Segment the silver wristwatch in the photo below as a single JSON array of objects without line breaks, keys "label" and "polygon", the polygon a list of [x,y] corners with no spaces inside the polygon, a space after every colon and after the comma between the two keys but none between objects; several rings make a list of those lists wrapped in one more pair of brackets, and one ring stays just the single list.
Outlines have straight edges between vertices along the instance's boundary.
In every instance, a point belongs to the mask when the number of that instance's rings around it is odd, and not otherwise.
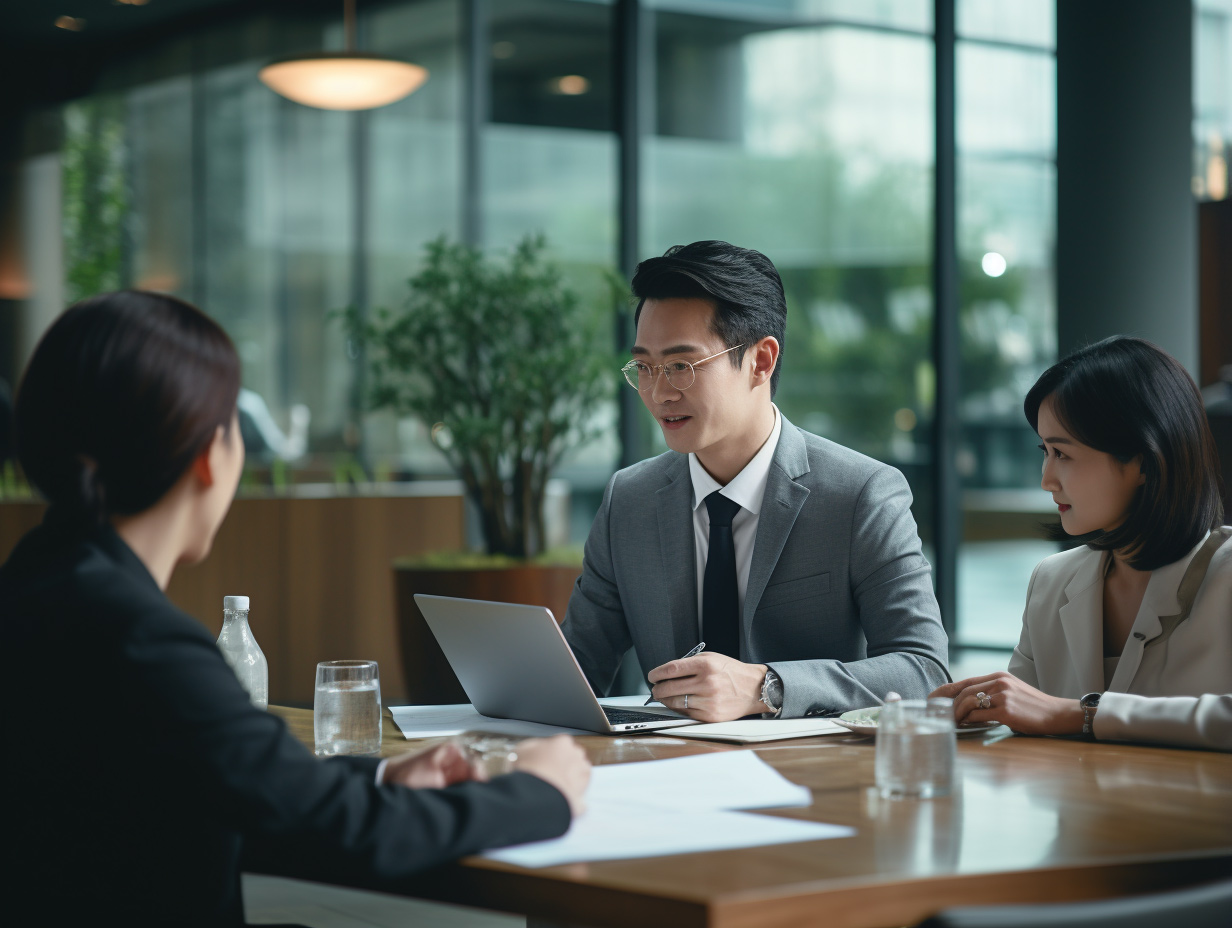
[{"label": "silver wristwatch", "polygon": [[779,676],[773,669],[768,669],[763,680],[760,697],[762,702],[771,709],[772,713],[762,713],[771,717],[778,717],[782,711],[783,699],[783,685]]},{"label": "silver wristwatch", "polygon": [[1085,737],[1091,740],[1095,738],[1093,727],[1094,718],[1101,700],[1101,693],[1096,692],[1083,695],[1079,701],[1084,714],[1083,728],[1082,732]]}]

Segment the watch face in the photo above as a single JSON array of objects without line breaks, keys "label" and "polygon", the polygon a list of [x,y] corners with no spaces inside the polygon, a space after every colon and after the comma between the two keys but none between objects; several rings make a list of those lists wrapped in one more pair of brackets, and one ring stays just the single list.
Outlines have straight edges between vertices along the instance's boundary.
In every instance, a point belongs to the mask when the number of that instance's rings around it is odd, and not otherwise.
[{"label": "watch face", "polygon": [[1090,693],[1082,697],[1079,704],[1084,708],[1093,708],[1098,707],[1102,693]]}]

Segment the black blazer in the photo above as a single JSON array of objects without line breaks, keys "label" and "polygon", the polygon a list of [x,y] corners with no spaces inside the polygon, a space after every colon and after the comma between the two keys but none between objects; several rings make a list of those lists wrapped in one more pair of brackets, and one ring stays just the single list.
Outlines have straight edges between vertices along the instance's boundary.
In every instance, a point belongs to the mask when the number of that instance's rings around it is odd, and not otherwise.
[{"label": "black blazer", "polygon": [[434,791],[374,785],[376,759],[358,758],[318,761],[275,716],[254,708],[204,627],[171,604],[137,557],[109,526],[84,531],[51,511],[41,527],[29,533],[0,570],[0,705],[4,750],[4,831],[11,862],[2,871],[5,914],[32,912],[30,923],[242,924],[239,872],[244,867],[393,891],[419,871],[486,848],[553,837],[566,831],[571,817],[564,795],[541,779],[521,773]]}]

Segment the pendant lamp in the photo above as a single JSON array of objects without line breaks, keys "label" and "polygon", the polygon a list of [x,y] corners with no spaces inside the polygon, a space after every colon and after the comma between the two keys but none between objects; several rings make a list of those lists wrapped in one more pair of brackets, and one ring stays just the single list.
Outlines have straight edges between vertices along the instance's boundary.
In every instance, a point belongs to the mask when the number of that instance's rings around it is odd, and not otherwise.
[{"label": "pendant lamp", "polygon": [[428,78],[428,70],[415,64],[387,57],[355,51],[355,0],[344,0],[346,52],[323,52],[280,59],[265,66],[259,73],[260,80],[277,93],[303,105],[324,109],[353,111],[380,107],[400,100],[419,88]]}]

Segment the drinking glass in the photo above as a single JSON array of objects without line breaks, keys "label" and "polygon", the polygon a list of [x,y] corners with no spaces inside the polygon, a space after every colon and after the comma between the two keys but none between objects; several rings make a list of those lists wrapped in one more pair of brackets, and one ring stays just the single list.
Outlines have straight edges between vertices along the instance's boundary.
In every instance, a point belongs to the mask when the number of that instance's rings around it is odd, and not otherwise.
[{"label": "drinking glass", "polygon": [[519,743],[517,739],[481,732],[470,732],[460,738],[459,743],[471,765],[489,778],[512,772],[518,758],[517,749]]},{"label": "drinking glass", "polygon": [[951,699],[935,698],[927,700],[899,700],[885,703],[881,708],[876,735],[875,756],[875,781],[880,794],[887,798],[930,798],[947,795],[953,787],[956,755],[956,733]]},{"label": "drinking glass", "polygon": [[381,744],[381,707],[378,664],[374,661],[348,660],[322,662],[317,665],[314,704],[315,753],[319,756],[354,754],[377,754]]}]

